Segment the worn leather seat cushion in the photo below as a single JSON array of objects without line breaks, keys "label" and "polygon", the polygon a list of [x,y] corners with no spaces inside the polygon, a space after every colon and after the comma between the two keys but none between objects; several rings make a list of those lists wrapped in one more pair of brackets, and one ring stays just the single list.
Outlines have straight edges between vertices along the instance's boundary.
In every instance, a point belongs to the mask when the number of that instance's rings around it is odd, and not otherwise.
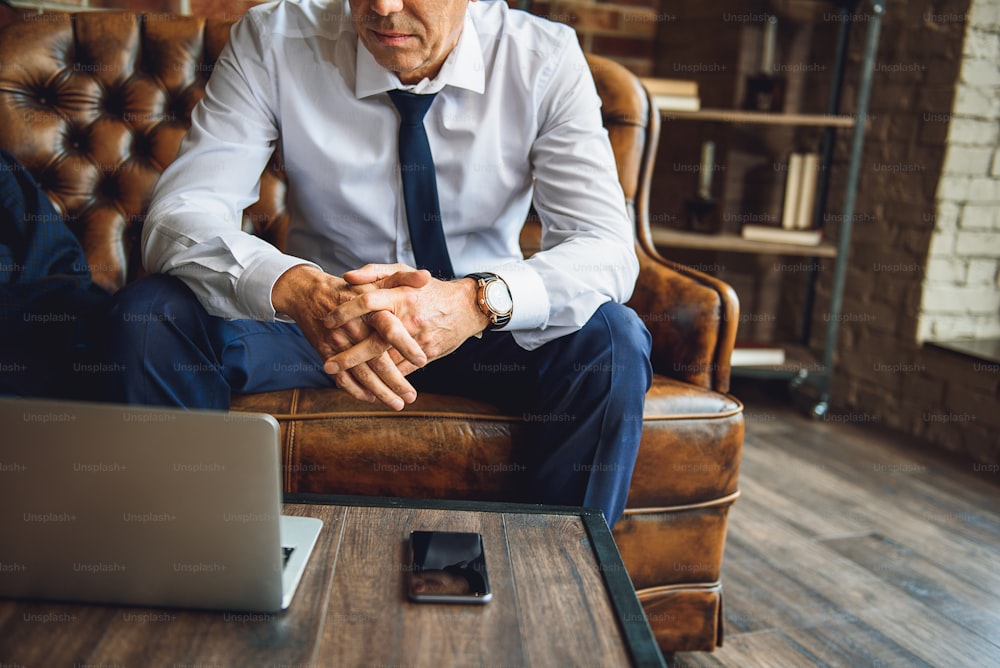
[{"label": "worn leather seat cushion", "polygon": [[[516,451],[527,424],[522,416],[506,414],[491,404],[463,398],[425,393],[401,412],[351,399],[345,392],[299,389],[234,397],[233,410],[265,412],[276,416],[281,426],[285,491],[511,501],[530,453]],[[647,398],[641,447],[628,503],[628,508],[657,508],[708,501],[735,493],[743,428],[740,403],[730,396],[657,375]],[[708,442],[719,452],[704,452]]]}]

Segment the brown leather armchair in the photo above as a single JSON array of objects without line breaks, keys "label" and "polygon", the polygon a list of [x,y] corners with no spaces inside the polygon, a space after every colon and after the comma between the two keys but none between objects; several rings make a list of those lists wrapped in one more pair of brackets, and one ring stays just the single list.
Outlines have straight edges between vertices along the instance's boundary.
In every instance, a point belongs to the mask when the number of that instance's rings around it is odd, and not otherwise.
[{"label": "brown leather armchair", "polygon": [[[741,403],[727,394],[738,307],[729,285],[661,258],[650,240],[647,212],[649,180],[658,134],[658,118],[637,78],[606,58],[590,57],[623,187],[634,217],[641,273],[630,305],[642,316],[653,336],[654,382],[645,407],[643,437],[624,518],[613,528],[616,541],[663,651],[711,650],[722,640],[721,569],[728,508],[738,495],[737,482],[744,428]],[[174,156],[217,55],[227,39],[229,22],[162,14],[149,16],[113,12],[30,15],[0,30],[0,145],[20,160],[38,180],[83,245],[95,280],[113,291],[142,273],[138,256],[139,233],[155,180]],[[281,422],[285,491],[492,500],[513,500],[513,466],[524,425],[521,416],[504,414],[491,405],[459,397],[423,394],[414,405],[399,413],[353,400],[338,390],[298,390],[234,397],[233,410],[270,412]],[[245,213],[245,227],[281,246],[287,221],[282,171],[276,161],[262,176],[261,199]],[[537,244],[537,226],[530,221],[521,237],[527,253]]]}]

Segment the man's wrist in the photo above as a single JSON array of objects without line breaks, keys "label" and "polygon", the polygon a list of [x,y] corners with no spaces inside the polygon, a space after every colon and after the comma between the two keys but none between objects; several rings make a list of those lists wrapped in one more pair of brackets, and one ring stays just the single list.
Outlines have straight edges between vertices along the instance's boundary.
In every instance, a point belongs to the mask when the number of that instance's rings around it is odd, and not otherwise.
[{"label": "man's wrist", "polygon": [[490,326],[490,319],[482,310],[479,306],[478,299],[478,295],[479,289],[478,280],[474,278],[466,277],[459,280],[465,285],[468,296],[467,302],[473,315],[475,326],[474,336],[481,337],[483,332]]},{"label": "man's wrist", "polygon": [[322,270],[311,264],[300,264],[292,267],[279,276],[272,287],[271,296],[271,304],[276,313],[283,314],[293,317],[297,302],[302,295],[312,293],[314,285],[325,279],[326,275]]}]

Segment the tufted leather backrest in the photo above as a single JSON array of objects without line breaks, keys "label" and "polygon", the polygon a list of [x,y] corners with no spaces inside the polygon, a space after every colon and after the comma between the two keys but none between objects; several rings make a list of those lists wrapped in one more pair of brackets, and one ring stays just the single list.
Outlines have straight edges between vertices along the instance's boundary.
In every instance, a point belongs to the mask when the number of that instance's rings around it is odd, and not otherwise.
[{"label": "tufted leather backrest", "polygon": [[[153,186],[163,169],[172,161],[190,122],[190,112],[203,95],[205,83],[227,38],[230,23],[168,14],[142,15],[120,12],[26,15],[0,32],[0,142],[33,174],[82,243],[95,281],[114,291],[139,272],[138,241]],[[286,222],[283,183],[273,165],[262,180],[261,200],[247,211],[246,225],[280,245]]]},{"label": "tufted leather backrest", "polygon": [[[95,281],[114,291],[141,272],[138,243],[152,188],[161,172],[172,161],[190,121],[190,112],[204,93],[205,83],[227,38],[232,21],[166,14],[137,14],[125,12],[27,15],[0,31],[0,144],[18,158],[33,174],[82,243]],[[644,157],[649,153],[649,105],[643,88],[627,69],[598,56],[588,56],[604,105],[604,116],[618,162],[620,180],[632,208],[643,186]],[[276,159],[262,175],[260,200],[245,212],[244,228],[282,246],[287,225],[284,178]],[[530,248],[538,237],[530,230],[523,238]]]}]

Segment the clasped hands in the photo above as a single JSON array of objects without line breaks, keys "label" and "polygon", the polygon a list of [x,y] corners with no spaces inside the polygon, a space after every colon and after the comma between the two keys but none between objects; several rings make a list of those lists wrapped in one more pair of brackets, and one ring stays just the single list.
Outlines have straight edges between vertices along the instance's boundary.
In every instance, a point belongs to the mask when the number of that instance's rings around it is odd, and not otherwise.
[{"label": "clasped hands", "polygon": [[398,411],[416,399],[417,392],[405,377],[430,362],[451,353],[467,339],[486,328],[489,319],[476,307],[476,281],[472,279],[444,281],[433,278],[429,272],[401,264],[385,265],[371,264],[344,274],[343,278],[330,275],[311,265],[298,265],[283,273],[272,289],[272,306],[293,319],[323,360],[325,372],[333,377],[337,385],[354,397],[368,402],[379,401]]}]

